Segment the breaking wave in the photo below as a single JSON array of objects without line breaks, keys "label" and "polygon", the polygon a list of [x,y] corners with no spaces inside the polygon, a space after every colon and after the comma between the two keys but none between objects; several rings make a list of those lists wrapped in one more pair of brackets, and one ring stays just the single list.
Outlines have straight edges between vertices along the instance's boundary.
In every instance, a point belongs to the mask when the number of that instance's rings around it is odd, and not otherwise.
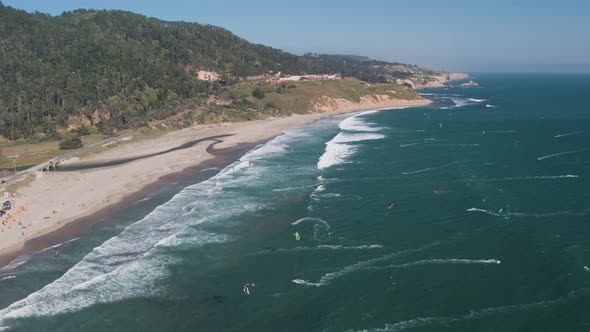
[{"label": "breaking wave", "polygon": [[180,261],[170,253],[186,246],[201,246],[230,241],[227,235],[205,232],[196,226],[202,223],[224,220],[265,208],[258,201],[233,189],[247,185],[252,187],[269,185],[265,175],[264,161],[249,168],[248,161],[257,160],[280,153],[285,153],[288,141],[302,134],[296,131],[289,131],[265,144],[255,148],[208,180],[186,187],[167,202],[157,207],[142,219],[128,226],[120,233],[95,248],[61,276],[50,284],[5,308],[0,311],[0,328],[5,328],[11,319],[35,316],[48,316],[81,310],[95,304],[119,301],[140,296],[147,297],[154,295],[159,289],[161,282],[169,276],[169,266]]},{"label": "breaking wave", "polygon": [[347,144],[369,140],[376,140],[384,138],[385,136],[377,133],[385,128],[371,126],[371,123],[365,121],[361,116],[374,112],[370,111],[354,115],[345,119],[338,124],[341,130],[332,140],[327,142],[324,154],[319,159],[317,165],[317,169],[324,169],[336,165],[342,164],[347,162],[349,157],[357,151],[357,146],[353,144]]}]

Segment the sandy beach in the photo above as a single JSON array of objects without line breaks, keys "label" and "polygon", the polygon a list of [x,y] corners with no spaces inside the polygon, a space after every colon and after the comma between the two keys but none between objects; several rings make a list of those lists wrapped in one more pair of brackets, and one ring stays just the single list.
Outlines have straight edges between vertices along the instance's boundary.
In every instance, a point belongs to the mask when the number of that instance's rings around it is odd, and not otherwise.
[{"label": "sandy beach", "polygon": [[212,125],[197,125],[193,127],[169,133],[159,138],[139,140],[114,147],[99,154],[87,156],[81,159],[73,158],[65,162],[62,171],[38,172],[32,182],[19,186],[14,195],[14,206],[9,216],[3,218],[2,230],[0,234],[0,266],[4,266],[24,252],[35,251],[39,245],[27,245],[35,242],[37,238],[57,233],[77,222],[97,213],[110,211],[116,205],[125,204],[127,198],[143,190],[157,190],[158,181],[165,177],[213,160],[216,151],[227,151],[237,147],[250,148],[257,142],[265,141],[290,128],[303,125],[337,114],[372,109],[407,106],[416,106],[429,104],[430,100],[383,100],[378,98],[353,105],[349,104],[330,107],[323,112],[236,123],[224,123]]}]

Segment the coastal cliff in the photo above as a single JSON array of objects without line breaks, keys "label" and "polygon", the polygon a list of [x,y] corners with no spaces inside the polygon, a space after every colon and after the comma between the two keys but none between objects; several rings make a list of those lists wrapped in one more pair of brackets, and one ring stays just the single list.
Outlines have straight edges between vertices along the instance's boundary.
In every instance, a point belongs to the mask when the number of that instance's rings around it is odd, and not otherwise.
[{"label": "coastal cliff", "polygon": [[362,96],[359,101],[353,101],[342,98],[334,98],[325,96],[321,97],[313,103],[313,109],[317,112],[325,112],[346,111],[370,109],[390,107],[415,106],[420,105],[426,105],[431,103],[431,101],[423,98],[411,99],[397,99],[387,95],[372,94],[370,95]]},{"label": "coastal cliff", "polygon": [[399,84],[408,84],[414,89],[443,87],[452,81],[463,80],[469,78],[469,75],[465,73],[440,73],[442,74],[431,75],[417,76],[409,78],[403,79],[398,79],[395,81]]}]

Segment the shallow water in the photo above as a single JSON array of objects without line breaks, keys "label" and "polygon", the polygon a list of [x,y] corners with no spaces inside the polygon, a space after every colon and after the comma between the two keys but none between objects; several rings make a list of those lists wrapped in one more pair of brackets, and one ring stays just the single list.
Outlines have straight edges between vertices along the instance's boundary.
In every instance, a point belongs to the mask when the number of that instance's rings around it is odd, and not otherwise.
[{"label": "shallow water", "polygon": [[[587,331],[590,327],[590,274],[589,217],[590,113],[582,97],[590,87],[590,75],[474,75],[481,87],[424,90],[425,95],[436,100],[434,106],[344,115],[297,128],[252,151],[223,170],[209,169],[202,175],[215,174],[211,179],[173,186],[123,212],[76,240],[62,245],[58,259],[49,250],[38,254],[18,267],[0,272],[0,325],[15,331],[165,331],[464,331]],[[254,283],[249,297],[242,292],[243,284]],[[296,242],[294,232],[300,232],[301,240]]]}]

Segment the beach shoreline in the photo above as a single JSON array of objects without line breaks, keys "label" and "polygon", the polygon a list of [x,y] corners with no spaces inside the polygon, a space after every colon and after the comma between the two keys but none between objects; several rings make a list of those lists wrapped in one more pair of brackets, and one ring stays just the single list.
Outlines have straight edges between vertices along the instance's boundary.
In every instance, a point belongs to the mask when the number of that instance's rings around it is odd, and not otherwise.
[{"label": "beach shoreline", "polygon": [[[95,168],[59,172],[37,173],[34,181],[16,190],[17,206],[13,209],[20,210],[9,229],[3,228],[0,234],[0,266],[5,271],[7,265],[17,265],[17,260],[71,239],[91,229],[94,224],[143,199],[163,186],[175,183],[180,178],[195,177],[205,168],[226,166],[237,160],[249,150],[276,137],[286,130],[340,114],[360,111],[411,107],[428,105],[432,101],[425,99],[412,100],[395,100],[360,104],[355,108],[348,107],[324,112],[236,123],[224,123],[213,125],[200,125],[169,133],[162,137],[133,142],[84,158],[83,162],[69,161],[65,167],[93,164],[103,165]],[[22,226],[16,224],[17,218]]]}]

